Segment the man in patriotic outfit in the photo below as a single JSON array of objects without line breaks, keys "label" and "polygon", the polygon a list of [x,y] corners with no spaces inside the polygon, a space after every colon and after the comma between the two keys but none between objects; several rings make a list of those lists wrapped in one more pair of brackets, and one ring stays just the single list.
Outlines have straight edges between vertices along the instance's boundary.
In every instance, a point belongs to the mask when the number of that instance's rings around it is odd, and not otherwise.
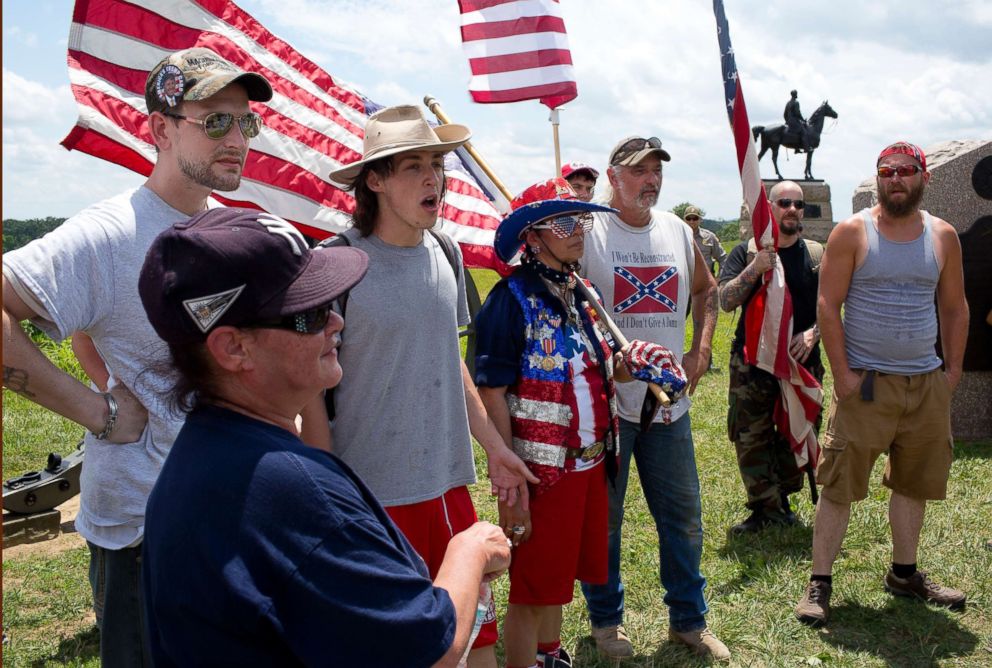
[{"label": "man in patriotic outfit", "polygon": [[[802,490],[803,476],[797,465],[787,438],[777,431],[773,418],[775,405],[780,401],[780,383],[771,374],[745,362],[744,356],[746,312],[765,272],[781,261],[793,308],[790,354],[820,382],[825,373],[819,350],[819,331],[816,325],[816,302],[819,262],[823,248],[817,242],[801,238],[804,203],[802,187],[791,181],[781,181],[772,188],[769,195],[772,214],[779,228],[779,248],[758,250],[753,239],[735,246],[720,271],[720,303],[725,312],[743,307],[731,349],[728,422],[728,434],[736,449],[739,467],[746,492],[750,516],[729,530],[734,534],[756,532],[774,524],[795,524],[797,520],[791,509],[788,495]],[[814,428],[819,430],[819,413]]]},{"label": "man in patriotic outfit", "polygon": [[[157,64],[147,78],[145,90],[149,132],[158,151],[157,161],[145,185],[81,211],[49,235],[3,257],[4,386],[85,427],[86,459],[81,481],[81,508],[75,524],[91,551],[90,576],[100,634],[102,666],[139,666],[148,663],[139,572],[146,501],[183,419],[169,409],[159,392],[170,385],[167,350],[150,325],[138,297],[138,276],[148,247],[161,231],[206,209],[211,190],[230,191],[238,188],[250,141],[261,129],[261,118],[250,111],[249,101],[268,101],[273,91],[262,75],[242,71],[206,48],[195,48],[174,53]],[[110,374],[108,393],[91,390],[55,368],[29,340],[17,322],[29,319],[58,341],[78,330],[89,334]]]},{"label": "man in patriotic outfit", "polygon": [[[681,358],[691,392],[708,367],[717,313],[717,290],[715,281],[693,240],[691,229],[672,213],[652,212],[662,185],[662,162],[671,160],[658,138],[627,137],[611,151],[607,173],[612,191],[610,203],[618,212],[594,213],[595,223],[587,239],[582,261],[585,275],[602,290],[605,304],[626,336],[660,344]],[[697,654],[722,660],[729,659],[729,650],[706,626],[705,578],[699,572],[703,543],[700,495],[687,397],[659,410],[652,424],[639,425],[645,386],[639,382],[618,388],[620,420],[620,464],[616,488],[610,490],[610,574],[606,585],[583,585],[597,648],[610,657],[632,656],[633,648],[622,625],[624,591],[620,575],[620,545],[623,505],[631,457],[636,459],[640,480],[659,535],[660,577],[669,611],[669,639],[689,646]],[[686,310],[691,295],[694,325],[691,348],[683,356]]]},{"label": "man in patriotic outfit", "polygon": [[[512,202],[513,212],[501,223],[493,243],[500,258],[511,263],[525,246],[522,266],[494,287],[478,316],[476,376],[483,401],[504,438],[540,480],[534,487],[529,512],[518,503],[500,505],[500,522],[516,547],[510,571],[511,586],[504,630],[507,668],[569,666],[560,644],[562,605],[571,602],[574,582],[605,583],[607,576],[607,471],[616,472],[617,423],[612,342],[601,330],[596,312],[576,283],[575,271],[593,211],[612,211],[607,207],[580,201],[565,179],[558,178],[529,187]],[[676,362],[660,346],[634,341],[617,368],[617,380],[626,381],[639,374],[658,380],[674,394],[685,386]]]}]

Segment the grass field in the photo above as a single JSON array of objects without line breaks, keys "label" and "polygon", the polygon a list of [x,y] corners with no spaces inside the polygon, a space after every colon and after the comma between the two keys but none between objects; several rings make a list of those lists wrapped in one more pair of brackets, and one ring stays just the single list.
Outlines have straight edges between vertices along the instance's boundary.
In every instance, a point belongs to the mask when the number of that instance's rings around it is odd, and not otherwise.
[{"label": "grass field", "polygon": [[[969,593],[968,609],[960,614],[890,598],[880,584],[891,557],[886,515],[888,492],[880,484],[880,463],[867,500],[854,507],[849,532],[835,570],[832,624],[825,630],[811,630],[796,623],[791,613],[809,575],[813,509],[807,493],[794,496],[801,526],[766,531],[763,535],[728,540],[725,529],[744,518],[742,486],[725,427],[728,350],[732,331],[732,316],[722,313],[714,342],[714,358],[723,371],[707,373],[695,394],[692,415],[702,492],[705,539],[702,572],[708,578],[709,624],[734,652],[734,666],[992,666],[992,552],[983,546],[992,536],[992,442],[957,443],[947,502],[931,504],[922,536],[920,564],[941,581]],[[4,647],[4,666],[72,665],[96,666],[97,637],[89,608],[86,549],[79,541],[63,551],[35,550],[4,558],[3,614],[9,644]],[[667,614],[658,580],[657,537],[635,475],[630,476],[622,565],[627,593],[626,625],[638,654],[627,666],[695,666],[693,656],[667,642]],[[48,450],[69,451],[81,435],[81,429],[56,418],[4,390],[4,479],[42,465]],[[576,587],[576,601],[566,608],[563,641],[578,666],[609,666],[595,655],[581,598]],[[484,485],[477,485],[473,492],[481,518],[495,520],[497,510]],[[490,272],[475,272],[483,295],[496,279]],[[508,586],[504,579],[494,586],[499,606],[504,605]],[[64,346],[48,349],[66,364]],[[485,473],[484,459],[476,447],[477,471]]]}]

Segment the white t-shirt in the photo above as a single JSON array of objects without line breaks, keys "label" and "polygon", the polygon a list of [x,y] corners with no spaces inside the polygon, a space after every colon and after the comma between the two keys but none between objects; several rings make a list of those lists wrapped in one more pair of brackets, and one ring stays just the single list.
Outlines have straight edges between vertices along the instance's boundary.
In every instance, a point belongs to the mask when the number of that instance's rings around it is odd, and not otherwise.
[{"label": "white t-shirt", "polygon": [[[693,231],[672,213],[653,211],[651,222],[642,228],[628,226],[614,213],[594,213],[594,229],[586,235],[581,272],[599,288],[608,311],[628,340],[638,339],[657,343],[669,349],[680,359],[684,353],[685,324],[694,268]],[[642,381],[617,384],[619,415],[629,421],[638,422],[646,388]],[[675,421],[688,411],[691,401],[686,396],[670,407],[659,411],[655,422]]]},{"label": "white t-shirt", "polygon": [[86,454],[81,475],[81,507],[75,524],[78,531],[87,540],[106,549],[119,549],[139,543],[143,534],[146,501],[165,458],[184,420],[169,411],[160,393],[170,387],[174,378],[148,369],[170,359],[166,344],[156,335],[147,318],[138,294],[138,278],[147,250],[156,236],[174,223],[190,218],[169,206],[147,187],[140,187],[86,208],[40,239],[3,256],[3,273],[32,295],[49,316],[31,321],[58,342],[79,329],[91,336],[110,373],[109,385],[124,383],[148,411],[148,424],[138,441],[128,444],[110,444],[85,433]]}]

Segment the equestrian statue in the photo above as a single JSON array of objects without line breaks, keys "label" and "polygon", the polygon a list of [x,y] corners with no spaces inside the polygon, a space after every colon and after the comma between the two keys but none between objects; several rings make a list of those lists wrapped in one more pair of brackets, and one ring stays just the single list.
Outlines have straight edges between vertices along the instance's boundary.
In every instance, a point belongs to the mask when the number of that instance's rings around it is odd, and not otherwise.
[{"label": "equestrian statue", "polygon": [[783,179],[777,167],[777,157],[780,146],[795,149],[797,153],[806,152],[806,163],[804,175],[805,180],[813,180],[811,165],[813,151],[819,146],[821,132],[824,124],[824,119],[828,117],[836,119],[838,115],[826,100],[813,112],[808,121],[802,117],[798,99],[797,91],[793,90],[783,114],[786,123],[772,126],[753,126],[752,130],[755,140],[761,139],[761,147],[758,156],[759,161],[770,148],[772,153],[772,161],[777,177]]}]

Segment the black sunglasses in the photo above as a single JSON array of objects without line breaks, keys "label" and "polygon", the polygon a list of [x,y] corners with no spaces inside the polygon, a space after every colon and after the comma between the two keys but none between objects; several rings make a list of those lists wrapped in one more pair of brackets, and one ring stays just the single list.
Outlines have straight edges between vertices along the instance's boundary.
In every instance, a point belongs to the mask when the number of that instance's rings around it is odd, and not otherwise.
[{"label": "black sunglasses", "polygon": [[236,121],[244,137],[248,139],[256,137],[260,132],[263,124],[261,116],[253,111],[240,116],[227,112],[213,112],[201,119],[194,118],[184,115],[164,111],[162,115],[179,120],[184,120],[188,122],[201,125],[206,135],[211,139],[218,140],[226,136],[230,131]]},{"label": "black sunglasses", "polygon": [[781,198],[774,201],[781,209],[786,209],[794,205],[797,210],[803,210],[805,205],[804,201],[800,199]]},{"label": "black sunglasses", "polygon": [[638,152],[649,148],[660,149],[662,144],[660,139],[655,136],[650,138],[637,138],[630,140],[614,151],[610,158],[610,164],[615,165],[619,164]]},{"label": "black sunglasses", "polygon": [[330,303],[299,313],[265,321],[259,321],[243,327],[248,328],[283,329],[309,335],[321,332],[326,328],[332,310],[338,310],[337,306],[343,297],[343,294]]},{"label": "black sunglasses", "polygon": [[684,220],[689,221],[696,221],[700,220],[700,216],[691,215],[690,216],[686,216]]}]

